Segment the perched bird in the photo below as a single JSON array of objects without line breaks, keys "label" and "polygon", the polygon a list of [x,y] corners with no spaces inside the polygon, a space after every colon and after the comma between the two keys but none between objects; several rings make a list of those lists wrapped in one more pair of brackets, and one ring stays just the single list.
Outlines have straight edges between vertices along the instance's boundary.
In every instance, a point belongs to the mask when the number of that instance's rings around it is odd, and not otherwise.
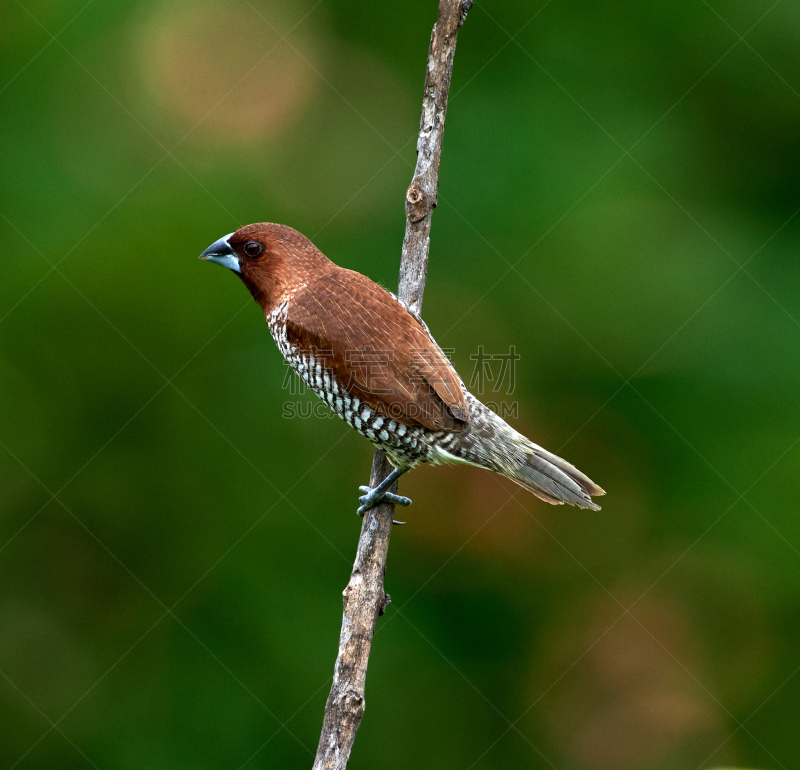
[{"label": "perched bird", "polygon": [[303,381],[338,415],[385,453],[395,469],[375,488],[361,486],[359,514],[383,500],[402,505],[411,504],[409,499],[388,491],[399,476],[421,463],[466,463],[500,473],[551,504],[567,503],[595,510],[600,508],[590,499],[605,492],[575,467],[525,438],[470,393],[422,321],[394,296],[362,274],[335,265],[298,231],[280,224],[261,223],[245,226],[215,242],[199,256],[235,271],[263,310],[270,331],[281,353]]}]

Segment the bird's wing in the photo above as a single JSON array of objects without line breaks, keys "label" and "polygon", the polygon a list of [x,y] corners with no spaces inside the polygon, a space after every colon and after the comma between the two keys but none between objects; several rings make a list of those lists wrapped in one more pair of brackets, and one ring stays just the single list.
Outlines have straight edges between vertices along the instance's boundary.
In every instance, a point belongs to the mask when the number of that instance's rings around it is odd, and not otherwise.
[{"label": "bird's wing", "polygon": [[339,386],[386,417],[409,426],[422,426],[429,429],[462,430],[468,421],[468,412],[461,381],[447,358],[419,321],[413,316],[389,293],[361,274],[336,267],[314,280],[296,293],[288,304],[286,321],[288,342],[309,353],[333,374]]}]

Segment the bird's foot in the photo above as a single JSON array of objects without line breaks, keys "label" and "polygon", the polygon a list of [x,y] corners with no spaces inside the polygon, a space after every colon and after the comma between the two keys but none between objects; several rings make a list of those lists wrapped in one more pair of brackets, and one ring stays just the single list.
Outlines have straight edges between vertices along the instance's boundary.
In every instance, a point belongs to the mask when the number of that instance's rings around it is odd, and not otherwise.
[{"label": "bird's foot", "polygon": [[[361,492],[366,493],[359,497],[360,506],[357,511],[358,515],[362,516],[372,507],[382,502],[392,503],[396,505],[407,506],[412,502],[410,498],[382,490],[378,487],[374,488],[367,486],[359,486]],[[406,522],[393,521],[394,524],[403,524]]]}]

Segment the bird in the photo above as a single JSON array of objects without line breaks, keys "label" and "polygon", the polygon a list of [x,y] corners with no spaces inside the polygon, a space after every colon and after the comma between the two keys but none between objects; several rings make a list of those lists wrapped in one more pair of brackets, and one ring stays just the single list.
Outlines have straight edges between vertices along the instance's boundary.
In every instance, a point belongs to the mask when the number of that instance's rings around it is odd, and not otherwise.
[{"label": "bird", "polygon": [[393,294],[360,273],[336,265],[299,231],[282,224],[256,223],[242,227],[215,241],[198,258],[224,266],[238,275],[260,307],[279,350],[303,382],[341,418],[386,454],[393,469],[376,487],[360,486],[359,516],[381,501],[406,506],[411,500],[390,490],[401,475],[422,464],[463,463],[499,473],[550,504],[569,504],[585,509],[600,510],[592,498],[606,492],[571,464],[526,438],[470,393],[422,319]]}]

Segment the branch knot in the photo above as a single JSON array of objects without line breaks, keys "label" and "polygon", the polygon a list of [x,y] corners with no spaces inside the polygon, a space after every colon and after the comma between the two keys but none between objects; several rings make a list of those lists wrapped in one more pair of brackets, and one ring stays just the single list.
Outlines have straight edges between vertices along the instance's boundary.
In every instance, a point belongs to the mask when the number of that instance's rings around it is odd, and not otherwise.
[{"label": "branch knot", "polygon": [[406,214],[409,221],[415,223],[425,218],[432,208],[422,188],[419,180],[415,179],[407,190],[406,199]]}]

